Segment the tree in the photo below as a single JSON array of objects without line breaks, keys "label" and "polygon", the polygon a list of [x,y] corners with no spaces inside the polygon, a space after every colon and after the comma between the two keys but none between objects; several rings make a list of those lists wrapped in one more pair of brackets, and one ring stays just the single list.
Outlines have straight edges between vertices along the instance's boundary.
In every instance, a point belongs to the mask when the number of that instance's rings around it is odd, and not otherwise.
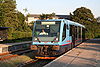
[{"label": "tree", "polygon": [[55,15],[55,13],[50,13],[52,14],[44,14],[40,15],[40,19],[52,19]]},{"label": "tree", "polygon": [[0,9],[1,13],[0,11],[1,17],[0,19],[2,20],[0,22],[3,23],[1,26],[5,26],[8,27],[13,26],[13,27],[17,26],[16,20],[17,22],[16,17],[16,10],[15,12],[16,6],[16,2],[12,0],[2,0],[2,3],[0,3]]},{"label": "tree", "polygon": [[25,17],[27,15],[28,11],[27,7],[26,9],[25,7],[23,10],[25,14]]},{"label": "tree", "polygon": [[21,32],[28,32],[29,31],[30,33],[31,30],[28,26],[26,22],[25,24],[25,19],[24,15],[20,12],[16,10],[16,1],[14,0],[0,0],[0,24],[1,28],[2,26],[6,27],[10,27],[8,31],[8,39],[12,39],[13,35],[12,37],[12,34],[17,31],[18,33],[18,31]]},{"label": "tree", "polygon": [[98,17],[96,18],[98,23],[100,23],[100,17]]},{"label": "tree", "polygon": [[72,13],[74,14],[70,14],[71,16],[71,20],[76,21],[82,24],[93,23],[97,22],[96,21],[96,19],[95,19],[93,14],[92,14],[91,10],[84,7],[80,7],[82,8],[78,8]]},{"label": "tree", "polygon": [[[81,24],[85,25],[86,29],[88,30],[86,31],[86,36],[87,38],[94,38],[96,36],[97,30],[99,30],[99,29],[97,29],[98,27],[97,27],[97,20],[94,18],[94,15],[92,13],[91,10],[85,7],[80,7],[80,8],[78,8],[73,13],[70,13],[71,19],[73,21],[77,22]],[[96,30],[97,29],[97,30]]]},{"label": "tree", "polygon": [[23,9],[26,13],[28,11],[26,7],[25,9]]}]

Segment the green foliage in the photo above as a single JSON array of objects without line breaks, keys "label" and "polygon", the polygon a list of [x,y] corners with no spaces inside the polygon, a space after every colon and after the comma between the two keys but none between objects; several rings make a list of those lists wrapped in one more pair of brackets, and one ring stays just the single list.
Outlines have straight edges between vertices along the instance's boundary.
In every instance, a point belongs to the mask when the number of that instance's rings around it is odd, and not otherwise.
[{"label": "green foliage", "polygon": [[23,8],[24,12],[26,12],[28,11],[26,7],[24,10]]},{"label": "green foliage", "polygon": [[40,15],[40,19],[52,19],[55,15],[55,13],[51,13],[53,14],[44,14]]},{"label": "green foliage", "polygon": [[[8,31],[8,39],[12,39],[21,38],[21,36],[25,37],[30,36],[28,37],[32,37],[27,34],[27,36],[25,32],[28,32],[26,33],[31,32],[31,30],[27,23],[25,23],[25,16],[20,12],[16,10],[16,1],[14,0],[0,0],[0,27],[10,27]],[[22,33],[19,32],[21,32],[24,32],[22,36]],[[16,33],[14,32],[18,32],[19,33],[14,34]],[[16,36],[14,36],[15,34]]]},{"label": "green foliage", "polygon": [[[15,8],[16,8],[16,4],[15,4],[16,2],[12,0],[3,0],[2,3],[0,3],[0,7],[1,8],[0,11],[1,11],[1,18],[0,19],[1,19],[0,23],[4,23],[0,25],[0,26],[12,27],[12,26],[14,27],[17,26],[17,22],[16,21],[18,21],[16,20]],[[1,18],[2,18],[2,19]],[[13,19],[12,19],[13,18]],[[12,23],[13,22],[13,23]],[[8,26],[9,25],[9,26]]]},{"label": "green foliage", "polygon": [[31,29],[29,28],[27,23],[25,23],[25,17],[21,12],[17,12],[18,25],[17,30],[20,31],[25,32],[23,31],[28,32],[28,31],[31,32]]},{"label": "green foliage", "polygon": [[95,19],[93,14],[92,14],[91,10],[84,7],[80,7],[82,8],[78,8],[71,14],[70,12],[71,20],[79,23],[85,25],[86,29],[87,29],[86,32],[86,38],[94,38],[100,35],[100,34],[97,33],[100,33],[100,24],[98,24],[96,19]]},{"label": "green foliage", "polygon": [[13,32],[12,35],[13,39],[15,39],[27,37],[32,37],[32,33],[30,32],[24,32],[16,31],[18,32]]},{"label": "green foliage", "polygon": [[96,18],[98,23],[100,23],[100,17],[98,17]]}]

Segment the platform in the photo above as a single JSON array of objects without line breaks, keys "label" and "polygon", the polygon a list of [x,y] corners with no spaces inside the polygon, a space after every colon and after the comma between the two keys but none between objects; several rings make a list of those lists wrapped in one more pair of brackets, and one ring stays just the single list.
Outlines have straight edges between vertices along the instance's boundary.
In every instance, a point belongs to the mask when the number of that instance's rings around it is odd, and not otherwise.
[{"label": "platform", "polygon": [[25,48],[25,46],[30,48],[30,46],[32,42],[33,41],[27,41],[23,42],[13,43],[10,43],[0,44],[0,55],[2,53],[6,53],[10,51],[19,50],[17,49]]},{"label": "platform", "polygon": [[87,40],[87,41],[81,44],[75,48],[74,48],[61,56],[54,60],[48,64],[43,67],[100,67],[100,39],[90,39],[92,40]]}]

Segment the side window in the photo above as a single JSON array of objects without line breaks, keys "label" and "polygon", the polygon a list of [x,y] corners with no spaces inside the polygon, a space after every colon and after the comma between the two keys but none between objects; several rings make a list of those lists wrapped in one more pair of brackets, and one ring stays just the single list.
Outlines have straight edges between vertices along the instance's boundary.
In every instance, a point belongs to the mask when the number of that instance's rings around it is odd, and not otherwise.
[{"label": "side window", "polygon": [[79,27],[79,39],[81,39],[81,27]]},{"label": "side window", "polygon": [[66,37],[66,24],[64,24],[62,36],[62,40],[64,40]]},{"label": "side window", "polygon": [[73,27],[74,26],[70,25],[70,36],[72,36],[73,32]]},{"label": "side window", "polygon": [[75,26],[75,40],[77,40],[77,26]]}]

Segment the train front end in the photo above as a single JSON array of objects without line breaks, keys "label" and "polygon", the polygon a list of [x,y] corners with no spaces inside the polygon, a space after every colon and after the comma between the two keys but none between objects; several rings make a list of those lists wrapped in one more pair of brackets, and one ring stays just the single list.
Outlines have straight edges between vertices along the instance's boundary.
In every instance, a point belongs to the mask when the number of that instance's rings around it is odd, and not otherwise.
[{"label": "train front end", "polygon": [[59,38],[60,34],[60,27],[61,21],[52,21],[48,20],[42,21],[44,20],[39,20],[34,23],[33,34],[33,42],[31,47],[32,51],[33,49],[36,54],[36,56],[35,57],[39,59],[56,59],[54,58],[60,54],[59,49],[60,51],[59,40],[60,36]]}]

